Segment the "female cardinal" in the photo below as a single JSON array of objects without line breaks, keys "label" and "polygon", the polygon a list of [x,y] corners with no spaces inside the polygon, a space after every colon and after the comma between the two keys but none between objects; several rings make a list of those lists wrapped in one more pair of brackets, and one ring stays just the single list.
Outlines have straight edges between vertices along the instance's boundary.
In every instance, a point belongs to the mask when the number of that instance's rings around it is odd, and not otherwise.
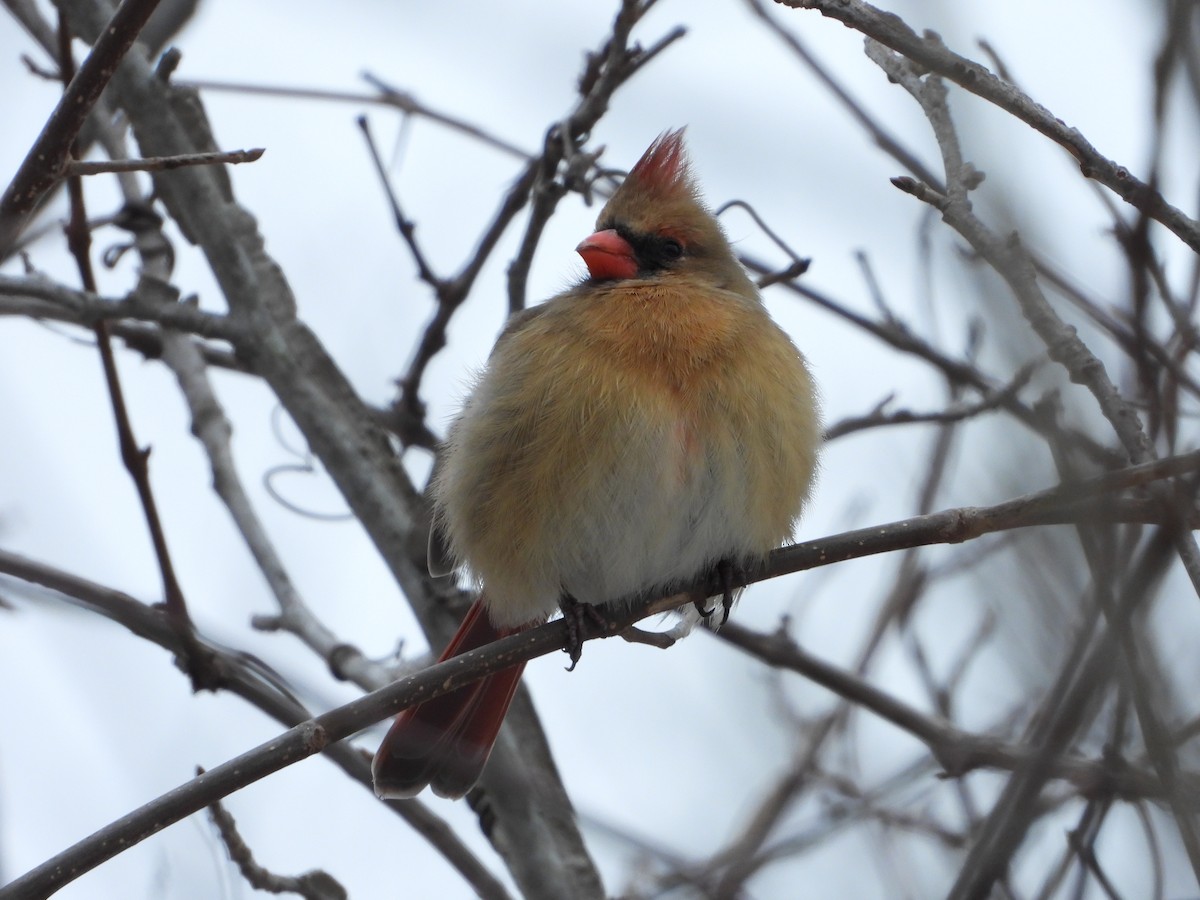
[{"label": "female cardinal", "polygon": [[[787,540],[809,492],[821,433],[814,389],[803,357],[769,315],[716,220],[701,202],[678,129],[657,138],[599,214],[596,232],[577,246],[590,275],[579,285],[510,319],[448,437],[433,480],[434,522],[454,561],[465,565],[481,585],[481,592],[441,659],[457,655],[545,621],[564,600],[597,605],[616,603],[648,588],[687,584],[721,564],[750,564]],[[401,712],[376,754],[373,767],[375,791],[384,798],[415,796],[428,784],[442,797],[461,797],[475,783],[486,762],[524,668],[523,664]]]}]

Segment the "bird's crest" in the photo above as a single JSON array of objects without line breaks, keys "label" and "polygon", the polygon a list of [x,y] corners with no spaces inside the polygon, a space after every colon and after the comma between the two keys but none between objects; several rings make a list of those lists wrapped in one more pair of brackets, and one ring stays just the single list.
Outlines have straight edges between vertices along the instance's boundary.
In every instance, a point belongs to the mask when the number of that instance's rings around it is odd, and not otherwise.
[{"label": "bird's crest", "polygon": [[653,142],[629,173],[628,180],[636,183],[638,188],[652,194],[661,196],[673,194],[681,191],[694,196],[696,192],[692,178],[683,139],[684,127],[662,134]]}]

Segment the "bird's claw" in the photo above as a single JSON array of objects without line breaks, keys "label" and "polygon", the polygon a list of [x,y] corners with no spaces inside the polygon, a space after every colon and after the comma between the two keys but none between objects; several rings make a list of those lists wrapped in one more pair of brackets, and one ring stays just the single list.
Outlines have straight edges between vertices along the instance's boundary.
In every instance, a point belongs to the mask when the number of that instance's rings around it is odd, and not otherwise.
[{"label": "bird's claw", "polygon": [[[734,560],[726,558],[719,561],[716,566],[716,570],[722,589],[722,605],[723,615],[721,621],[722,627],[728,621],[734,600],[734,588],[736,583],[741,580],[741,568]],[[715,611],[715,607],[710,613]]]},{"label": "bird's claw", "polygon": [[583,636],[583,619],[589,619],[603,631],[609,631],[612,626],[593,604],[579,602],[569,594],[562,594],[559,604],[567,629],[567,639],[563,649],[570,657],[571,663],[567,670],[569,672],[574,670],[582,654]]}]

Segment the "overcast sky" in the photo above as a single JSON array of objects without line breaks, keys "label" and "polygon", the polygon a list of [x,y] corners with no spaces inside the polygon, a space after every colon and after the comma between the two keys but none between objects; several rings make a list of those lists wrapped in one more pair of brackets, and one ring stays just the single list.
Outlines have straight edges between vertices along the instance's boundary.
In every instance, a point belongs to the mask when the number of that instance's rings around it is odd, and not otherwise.
[{"label": "overcast sky", "polygon": [[[807,283],[874,314],[854,252],[865,251],[894,309],[962,348],[966,311],[956,301],[951,242],[943,233],[934,244],[946,271],[930,293],[917,265],[922,206],[887,182],[901,171],[741,4],[662,1],[637,32],[644,45],[683,22],[689,34],[619,93],[589,146],[604,144],[606,164],[626,169],[661,130],[686,124],[693,163],[712,205],[744,198],[801,254],[814,259]],[[388,157],[396,186],[436,269],[447,274],[464,261],[519,163],[463,137],[364,103],[316,102],[212,91],[203,97],[222,148],[266,147],[262,160],[231,172],[239,201],[252,211],[296,294],[300,312],[368,401],[386,403],[433,305],[392,225],[354,119],[366,111]],[[0,882],[188,778],[195,764],[217,765],[281,730],[235,697],[193,696],[163,652],[68,606],[13,597],[15,611],[0,610]],[[613,2],[208,2],[175,43],[184,52],[177,79],[367,92],[364,71],[530,151],[570,105],[584,52],[599,46],[615,12]],[[760,670],[701,634],[666,653],[611,641],[588,644],[580,669],[568,676],[557,656],[534,661],[526,676],[581,816],[699,856],[728,841],[791,747],[771,725],[778,710],[738,698],[763,695]],[[0,319],[0,544],[154,603],[160,584],[134,493],[120,466],[96,352],[72,330]],[[1004,3],[882,2],[919,30],[933,27],[954,50],[982,59],[975,40],[986,37],[1024,89],[1112,158],[1140,174],[1147,159],[1148,63],[1161,36],[1145,2],[1010,0]],[[138,440],[153,447],[152,476],[182,584],[203,630],[258,655],[299,684],[314,708],[353,698],[293,638],[254,633],[247,621],[274,604],[216,497],[170,373],[125,352],[119,359]],[[360,898],[399,896],[464,896],[457,875],[401,823],[325,761],[314,758],[255,785],[229,800],[261,862],[282,873],[324,867]],[[295,429],[275,430],[273,396],[248,378],[214,373],[244,477],[305,598],[343,639],[376,656],[424,642],[391,578],[357,525],[298,517],[261,489],[263,473],[302,461]],[[1103,211],[1064,153],[977,101],[956,95],[955,112],[971,139],[964,150],[988,176],[976,203],[1011,215],[1053,263],[1104,297],[1120,294]],[[867,411],[890,392],[915,409],[941,402],[940,385],[918,366],[875,361],[875,347],[820,310],[777,292],[767,303],[812,362],[830,421]],[[802,534],[816,536],[912,514],[916,466],[929,435],[911,431],[832,445]],[[191,818],[124,854],[62,891],[62,898],[248,896],[202,818]],[[785,610],[800,616],[804,642],[841,664],[858,648],[856,597],[879,587],[887,561],[857,563],[842,574],[791,577],[751,591],[738,609],[741,621],[769,630]],[[914,103],[863,56],[861,37],[816,13],[773,9],[865,104],[936,171],[937,149]],[[502,324],[511,237],[489,265],[424,385],[433,425],[441,431]],[[14,171],[53,105],[57,91],[28,73],[19,57],[50,63],[7,15],[0,17],[0,174]],[[822,886],[821,896],[890,897],[881,874],[852,864],[866,847],[845,840],[808,859],[804,873],[780,865],[753,882],[757,897],[796,897],[797,877]],[[569,197],[538,248],[529,298],[549,297],[584,271],[573,251],[598,212]],[[337,514],[345,506],[322,475],[279,474],[272,483],[297,506]],[[224,308],[199,255],[180,241],[175,283],[217,312]],[[627,849],[591,826],[586,831],[613,894],[630,875]],[[779,264],[784,257],[736,210],[723,221],[738,245]],[[496,870],[501,871],[465,805],[430,800]],[[29,250],[33,265],[73,284],[62,241],[50,235]],[[999,662],[979,678],[976,697],[1002,702],[1020,690],[1019,679]],[[916,745],[884,729],[872,764],[882,773],[915,754]],[[87,195],[93,216],[116,209],[116,190],[95,178]],[[802,685],[789,694],[806,716],[828,707],[829,695]],[[132,261],[103,276],[102,292],[119,296],[133,283]],[[969,459],[957,494],[963,503],[999,499],[986,487],[971,501]],[[974,627],[970,618],[945,622],[950,641]],[[933,859],[928,884],[941,885],[950,862]],[[415,451],[405,461],[420,479],[430,460]],[[122,237],[112,229],[96,233],[97,251]],[[1175,192],[1189,209],[1194,183]],[[357,740],[373,748],[379,730]]]}]

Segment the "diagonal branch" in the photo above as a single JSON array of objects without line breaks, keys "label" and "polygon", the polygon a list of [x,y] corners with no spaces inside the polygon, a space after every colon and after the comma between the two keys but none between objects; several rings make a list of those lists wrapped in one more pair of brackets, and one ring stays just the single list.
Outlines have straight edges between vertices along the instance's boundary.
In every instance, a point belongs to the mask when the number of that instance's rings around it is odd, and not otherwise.
[{"label": "diagonal branch", "polygon": [[[162,611],[120,592],[7,551],[0,549],[0,573],[49,589],[129,630],[134,635],[152,642],[182,659],[188,650]],[[220,688],[240,697],[288,728],[310,719],[312,713],[302,706],[272,671],[250,655],[224,649],[201,635],[200,639],[215,661],[214,668],[221,678]],[[443,855],[480,896],[493,900],[508,900],[508,893],[467,846],[463,845],[446,823],[423,803],[387,801],[386,805]],[[349,777],[369,790],[371,784],[369,758],[347,743],[328,748],[324,754]],[[21,897],[19,893],[0,886],[0,898]]]},{"label": "diagonal branch", "polygon": [[1105,157],[1090,144],[1077,129],[1072,128],[1010,83],[1003,81],[983,66],[951,51],[930,31],[922,38],[897,16],[858,0],[775,0],[782,5],[797,9],[813,9],[854,29],[999,107],[1060,145],[1076,159],[1084,175],[1108,187],[1141,212],[1162,224],[1194,250],[1200,252],[1200,224],[1166,201],[1157,190],[1134,177],[1129,170]]}]

